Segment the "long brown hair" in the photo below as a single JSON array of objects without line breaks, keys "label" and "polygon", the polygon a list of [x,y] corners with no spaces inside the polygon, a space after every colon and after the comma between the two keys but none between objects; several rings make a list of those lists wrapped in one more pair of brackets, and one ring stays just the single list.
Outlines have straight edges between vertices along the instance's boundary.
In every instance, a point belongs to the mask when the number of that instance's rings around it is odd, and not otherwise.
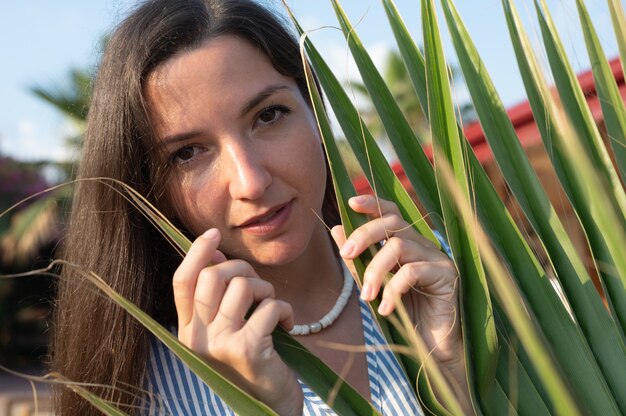
[{"label": "long brown hair", "polygon": [[[266,54],[277,71],[294,79],[307,101],[308,95],[298,45],[293,35],[274,13],[249,0],[151,0],[143,3],[118,26],[108,41],[95,82],[82,158],[78,178],[110,177],[131,185],[168,213],[168,200],[162,192],[167,177],[154,154],[154,135],[144,94],[144,81],[157,66],[181,51],[196,48],[207,39],[224,34],[235,34],[250,42]],[[76,186],[71,217],[61,257],[101,276],[115,289],[165,325],[172,325],[176,322],[171,283],[173,271],[180,260],[143,216],[116,192],[97,182],[82,182]],[[59,282],[53,339],[52,368],[73,381],[97,384],[94,391],[133,413],[139,403],[133,394],[128,393],[128,385],[141,386],[148,352],[149,333],[131,317],[70,270],[65,269]],[[99,414],[88,403],[65,388],[58,387],[53,394],[56,414]],[[325,220],[330,226],[339,222],[332,187],[328,181],[323,210]]]}]

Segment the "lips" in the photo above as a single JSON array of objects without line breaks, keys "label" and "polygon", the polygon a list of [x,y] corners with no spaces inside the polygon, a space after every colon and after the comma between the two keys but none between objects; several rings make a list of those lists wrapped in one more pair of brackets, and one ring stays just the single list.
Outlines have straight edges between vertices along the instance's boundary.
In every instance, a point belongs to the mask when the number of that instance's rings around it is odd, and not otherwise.
[{"label": "lips", "polygon": [[262,230],[269,231],[269,228],[275,228],[279,225],[282,224],[288,215],[293,202],[291,199],[289,202],[278,205],[268,210],[264,213],[250,218],[235,227],[255,231],[253,230],[260,231]]}]

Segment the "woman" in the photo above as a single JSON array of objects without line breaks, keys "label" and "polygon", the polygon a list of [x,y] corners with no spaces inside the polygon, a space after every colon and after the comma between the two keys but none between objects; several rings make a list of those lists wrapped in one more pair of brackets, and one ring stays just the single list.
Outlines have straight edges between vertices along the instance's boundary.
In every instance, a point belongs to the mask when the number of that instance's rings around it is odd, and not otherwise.
[{"label": "woman", "polygon": [[[293,332],[300,341],[385,412],[419,412],[415,399],[408,396],[407,381],[395,373],[398,365],[387,355],[353,354],[326,347],[320,341],[358,346],[375,344],[381,335],[370,327],[372,319],[363,302],[374,299],[382,289],[381,315],[389,315],[402,296],[416,325],[452,383],[464,394],[465,377],[462,345],[457,313],[456,272],[452,261],[405,223],[394,204],[365,196],[351,199],[351,208],[372,218],[346,239],[339,222],[323,150],[308,97],[297,42],[272,13],[247,0],[157,0],[144,3],[120,25],[109,40],[96,81],[79,178],[109,176],[130,184],[145,194],[195,241],[182,263],[148,223],[116,193],[90,182],[77,188],[64,257],[106,278],[113,287],[160,321],[178,331],[178,338],[244,389],[282,414],[316,413],[326,410],[272,349],[271,333],[278,324]],[[228,412],[223,403],[183,368],[168,352],[131,318],[67,272],[60,283],[53,367],[71,379],[117,388],[96,390],[130,409],[184,414]],[[342,265],[383,239],[387,242],[368,266],[360,295]],[[56,404],[59,414],[95,413],[85,402],[65,391],[59,391]],[[129,392],[126,385],[144,385],[156,400],[145,403]],[[396,274],[383,289],[382,280],[390,270]],[[246,314],[254,304],[259,305],[248,318]]]}]

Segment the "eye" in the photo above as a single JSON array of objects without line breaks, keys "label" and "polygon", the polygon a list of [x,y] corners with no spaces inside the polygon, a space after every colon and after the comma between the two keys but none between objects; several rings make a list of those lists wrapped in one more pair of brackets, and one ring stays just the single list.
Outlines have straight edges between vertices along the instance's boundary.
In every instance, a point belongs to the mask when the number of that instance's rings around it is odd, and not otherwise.
[{"label": "eye", "polygon": [[201,153],[205,150],[199,146],[193,145],[188,145],[182,147],[176,151],[171,155],[171,162],[176,165],[183,165],[190,162]]},{"label": "eye", "polygon": [[272,105],[274,106],[267,107],[261,110],[258,114],[257,118],[255,122],[255,127],[259,127],[271,125],[279,121],[287,114],[292,110],[284,106],[280,105]]}]

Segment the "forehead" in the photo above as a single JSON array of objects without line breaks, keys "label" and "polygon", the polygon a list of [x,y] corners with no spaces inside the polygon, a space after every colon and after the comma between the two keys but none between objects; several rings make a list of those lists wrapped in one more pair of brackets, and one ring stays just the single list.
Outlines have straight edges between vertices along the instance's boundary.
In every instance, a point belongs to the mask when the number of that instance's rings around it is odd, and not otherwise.
[{"label": "forehead", "polygon": [[254,73],[254,67],[267,65],[271,66],[269,59],[262,51],[243,38],[232,35],[222,35],[208,40],[195,48],[183,50],[159,65],[148,77],[148,84],[165,85],[176,79],[192,78],[199,75],[203,75],[219,81],[228,80],[235,73]]},{"label": "forehead", "polygon": [[285,84],[295,88],[295,81],[278,73],[274,68],[266,55],[259,49],[247,41],[232,35],[223,35],[206,41],[199,47],[179,53],[157,67],[148,77],[146,85],[146,96],[153,119],[157,126],[157,130],[173,122],[184,124],[194,114],[194,110],[209,111],[215,108],[222,110],[233,108],[238,111],[237,107],[268,86],[274,84]]}]

